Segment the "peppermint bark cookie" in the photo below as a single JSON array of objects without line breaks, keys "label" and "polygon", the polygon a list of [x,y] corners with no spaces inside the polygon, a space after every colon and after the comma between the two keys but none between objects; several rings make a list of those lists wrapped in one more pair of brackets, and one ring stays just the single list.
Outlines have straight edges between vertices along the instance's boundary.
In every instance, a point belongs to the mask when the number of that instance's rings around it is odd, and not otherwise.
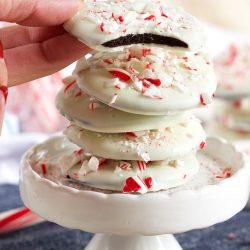
[{"label": "peppermint bark cookie", "polygon": [[212,65],[205,53],[200,52],[204,43],[204,38],[202,30],[196,19],[179,9],[170,8],[162,1],[145,1],[118,0],[90,1],[86,0],[81,11],[65,25],[67,30],[91,47],[97,49],[92,54],[79,60],[73,74],[73,78],[57,96],[57,106],[60,112],[72,122],[66,129],[64,133],[74,146],[80,147],[61,157],[59,162],[62,174],[67,181],[68,185],[75,185],[99,192],[117,192],[141,194],[170,189],[184,184],[194,178],[201,168],[196,156],[197,151],[204,149],[206,136],[199,121],[190,114],[192,109],[204,107],[212,101],[216,87],[216,79]]},{"label": "peppermint bark cookie", "polygon": [[85,152],[105,158],[119,160],[141,160],[146,162],[151,161],[158,161],[170,159],[174,160],[190,153],[195,153],[203,144],[206,138],[205,132],[204,131],[198,120],[192,117],[186,119],[181,122],[175,122],[173,121],[171,125],[165,128],[161,129],[147,130],[135,132],[118,133],[114,134],[106,133],[97,133],[86,130],[73,124],[64,131],[65,135],[75,144],[84,149]]},{"label": "peppermint bark cookie", "polygon": [[160,1],[144,0],[140,1],[126,0],[106,0],[102,1],[98,0],[85,0],[82,9],[70,20],[64,26],[66,30],[93,49],[98,50],[106,50],[137,44],[158,44],[173,47],[185,48],[194,51],[198,51],[202,50],[205,43],[205,36],[202,28],[199,22],[192,16],[181,9],[177,8],[169,7],[166,1]]},{"label": "peppermint bark cookie", "polygon": [[75,164],[68,172],[68,177],[76,182],[90,187],[96,189],[128,193],[142,193],[153,192],[171,189],[169,188],[177,187],[186,183],[192,179],[199,169],[199,164],[194,154],[191,154],[176,161],[159,161],[146,163],[142,161],[120,161],[108,160],[103,163],[98,165],[98,161],[96,161],[97,171],[90,169],[94,166],[93,162],[93,158],[86,158],[83,164]]},{"label": "peppermint bark cookie", "polygon": [[117,52],[102,52],[94,53],[93,56],[86,60],[85,58],[79,61],[75,71],[78,86],[89,95],[94,97],[98,100],[117,109],[131,113],[146,115],[165,115],[171,112],[175,112],[202,107],[212,102],[212,98],[216,89],[217,82],[212,65],[206,55],[201,53],[187,52],[176,50],[168,50],[160,48],[151,48],[140,46],[136,46]]},{"label": "peppermint bark cookie", "polygon": [[[107,193],[111,192],[120,193],[128,193],[143,194],[149,192],[155,192],[168,189],[182,185],[190,181],[196,175],[200,168],[200,164],[194,154],[190,154],[186,156],[181,157],[177,160],[153,161],[147,163],[143,161],[127,161],[106,159],[85,153],[83,149],[79,148],[74,144],[68,141],[66,137],[55,137],[36,147],[30,160],[33,169],[42,177],[57,183],[79,189],[88,190]],[[56,155],[52,150],[58,150]]]},{"label": "peppermint bark cookie", "polygon": [[250,98],[245,98],[245,99],[234,101],[227,104],[226,104],[222,114],[222,118],[221,119],[222,125],[226,127],[239,133],[244,134],[250,133]]},{"label": "peppermint bark cookie", "polygon": [[168,127],[181,122],[190,116],[189,112],[170,113],[166,116],[155,116],[139,115],[121,111],[104,104],[92,97],[88,95],[79,88],[74,77],[73,77],[59,93],[56,99],[56,105],[61,114],[65,116],[70,121],[80,127],[90,131],[105,133],[122,133],[132,131],[132,132],[145,130],[160,129]]},{"label": "peppermint bark cookie", "polygon": [[250,96],[250,44],[232,44],[231,46],[216,58],[214,62],[216,74],[218,79],[218,83],[217,96],[223,98],[228,98],[237,100],[243,97]]}]

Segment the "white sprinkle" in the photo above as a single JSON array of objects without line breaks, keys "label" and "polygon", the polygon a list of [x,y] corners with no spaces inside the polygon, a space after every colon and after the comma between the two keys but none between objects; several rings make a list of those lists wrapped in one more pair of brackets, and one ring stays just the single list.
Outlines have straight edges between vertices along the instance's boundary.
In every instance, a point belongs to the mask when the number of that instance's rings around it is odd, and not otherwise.
[{"label": "white sprinkle", "polygon": [[120,79],[116,78],[118,81],[119,82],[115,84],[114,87],[118,89],[125,89],[127,86],[127,84],[123,82],[122,82],[118,80]]},{"label": "white sprinkle", "polygon": [[115,174],[121,174],[122,169],[119,167],[117,165],[114,171]]},{"label": "white sprinkle", "polygon": [[146,90],[143,94],[143,95],[148,97],[157,99],[158,98],[162,98],[162,95],[160,89],[153,85],[150,86],[150,87],[146,89]]},{"label": "white sprinkle", "polygon": [[97,172],[99,165],[99,161],[96,157],[92,156],[89,160],[85,160],[82,164],[82,165],[79,171],[77,172],[81,175],[86,175],[91,172]]},{"label": "white sprinkle", "polygon": [[176,82],[174,85],[176,88],[177,89],[181,92],[183,92],[187,91],[186,85],[185,87],[182,83]]},{"label": "white sprinkle", "polygon": [[89,161],[88,164],[89,169],[95,172],[98,170],[99,165],[99,161],[96,157],[92,156]]},{"label": "white sprinkle", "polygon": [[79,171],[78,172],[79,175],[84,175],[85,176],[87,174],[88,162],[87,160],[83,162],[81,167]]},{"label": "white sprinkle", "polygon": [[113,33],[117,31],[118,31],[119,27],[120,26],[116,23],[118,22],[112,21],[110,22],[106,22],[104,25],[104,31],[107,33]]},{"label": "white sprinkle", "polygon": [[116,101],[118,97],[118,94],[114,94],[109,104],[110,105],[114,104]]},{"label": "white sprinkle", "polygon": [[155,78],[153,72],[149,69],[147,69],[143,71],[141,75],[143,79],[144,78]]},{"label": "white sprinkle", "polygon": [[143,161],[148,162],[150,161],[150,157],[148,153],[145,152],[141,154],[141,156],[143,160]]},{"label": "white sprinkle", "polygon": [[135,81],[133,84],[134,89],[138,91],[138,92],[142,92],[143,90],[143,85],[141,81]]},{"label": "white sprinkle", "polygon": [[127,24],[131,22],[136,19],[136,17],[137,13],[134,11],[130,11],[124,15],[124,24]]}]

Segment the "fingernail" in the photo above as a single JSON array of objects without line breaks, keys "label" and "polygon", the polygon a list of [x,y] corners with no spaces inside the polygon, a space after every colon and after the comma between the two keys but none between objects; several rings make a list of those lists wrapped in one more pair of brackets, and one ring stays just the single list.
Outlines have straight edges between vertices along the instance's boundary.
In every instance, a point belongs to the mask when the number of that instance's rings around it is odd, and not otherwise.
[{"label": "fingernail", "polygon": [[5,104],[6,103],[8,95],[8,88],[5,86],[0,86],[0,91],[1,91],[3,96],[5,100]]},{"label": "fingernail", "polygon": [[0,59],[3,59],[3,55],[4,57],[3,52],[3,45],[0,39]]}]

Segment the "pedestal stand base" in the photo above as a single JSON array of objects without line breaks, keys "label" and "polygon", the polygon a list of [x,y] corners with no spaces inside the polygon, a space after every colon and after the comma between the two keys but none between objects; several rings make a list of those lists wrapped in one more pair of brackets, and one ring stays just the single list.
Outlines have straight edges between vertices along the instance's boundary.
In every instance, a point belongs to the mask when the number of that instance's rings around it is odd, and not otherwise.
[{"label": "pedestal stand base", "polygon": [[176,240],[173,235],[150,236],[121,236],[110,234],[96,234],[85,249],[86,250],[142,250],[183,250],[179,244]]}]

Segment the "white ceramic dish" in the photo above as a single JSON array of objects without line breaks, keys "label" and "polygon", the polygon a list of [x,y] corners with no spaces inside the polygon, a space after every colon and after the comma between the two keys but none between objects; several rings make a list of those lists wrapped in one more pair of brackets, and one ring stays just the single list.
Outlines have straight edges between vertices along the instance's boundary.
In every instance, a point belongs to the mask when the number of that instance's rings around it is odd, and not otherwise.
[{"label": "white ceramic dish", "polygon": [[[239,141],[235,142],[235,145],[237,149],[243,152],[247,155],[248,163],[249,168],[250,166],[250,140],[245,140],[247,141]],[[249,198],[247,205],[247,208],[250,208],[250,195]]]},{"label": "white ceramic dish", "polygon": [[[30,164],[30,159],[36,147],[29,150],[23,157],[20,175],[20,188],[22,198],[26,206],[48,220],[63,226],[95,233],[104,233],[95,237],[86,249],[91,250],[140,250],[152,250],[152,243],[155,250],[173,249],[174,250],[181,249],[179,245],[172,237],[164,234],[179,233],[210,226],[230,218],[243,209],[248,199],[250,187],[249,168],[246,163],[246,159],[244,155],[236,150],[236,148],[222,140],[214,138],[209,138],[205,149],[202,154],[207,154],[210,158],[214,158],[226,165],[232,164],[234,174],[229,178],[221,181],[215,185],[208,185],[207,181],[198,175],[193,182],[176,189],[141,195],[125,194],[105,194],[100,192],[81,190],[58,184],[42,177],[33,170]],[[67,148],[58,142],[55,147],[50,149],[50,153],[56,154]],[[62,136],[54,139],[61,141]],[[148,237],[137,236],[135,235],[152,236]]]}]

